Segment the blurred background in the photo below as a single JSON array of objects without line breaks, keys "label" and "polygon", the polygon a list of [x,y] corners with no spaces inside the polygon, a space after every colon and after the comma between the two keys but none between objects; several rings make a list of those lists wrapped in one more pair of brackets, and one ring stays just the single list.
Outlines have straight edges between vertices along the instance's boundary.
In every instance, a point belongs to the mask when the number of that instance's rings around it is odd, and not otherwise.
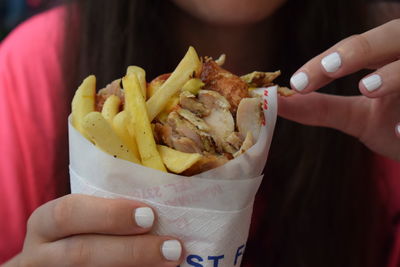
[{"label": "blurred background", "polygon": [[24,20],[37,13],[54,4],[60,1],[54,0],[0,0],[0,41],[15,27]]}]

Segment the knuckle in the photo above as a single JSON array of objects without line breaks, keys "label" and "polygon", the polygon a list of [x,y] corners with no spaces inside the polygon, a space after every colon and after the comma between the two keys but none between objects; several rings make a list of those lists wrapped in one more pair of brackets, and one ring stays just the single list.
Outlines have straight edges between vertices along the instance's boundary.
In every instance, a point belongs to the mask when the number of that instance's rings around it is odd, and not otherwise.
[{"label": "knuckle", "polygon": [[86,240],[81,238],[71,238],[67,240],[65,240],[65,242],[63,254],[65,255],[66,265],[67,266],[88,266],[90,262],[90,258],[91,252],[90,246]]},{"label": "knuckle", "polygon": [[118,220],[115,218],[114,211],[116,207],[111,203],[113,202],[108,202],[104,207],[105,211],[103,223],[104,223],[104,228],[107,229],[112,229],[117,230],[118,228]]},{"label": "knuckle", "polygon": [[139,263],[140,256],[140,252],[138,248],[139,245],[137,241],[138,240],[132,239],[128,242],[126,242],[124,246],[125,252],[124,254],[127,255],[128,259],[128,261],[132,263],[134,265]]},{"label": "knuckle", "polygon": [[355,43],[355,47],[359,47],[358,48],[360,52],[361,56],[367,58],[366,56],[368,56],[371,52],[371,45],[369,41],[364,35],[360,34],[361,35],[355,35],[353,40]]},{"label": "knuckle", "polygon": [[36,223],[36,219],[38,211],[37,210],[39,209],[36,209],[30,216],[27,221],[27,233],[31,233],[35,228]]},{"label": "knuckle", "polygon": [[398,28],[400,25],[400,18],[395,18],[397,19],[394,19],[388,22],[388,24],[394,27],[395,27],[396,30],[399,31],[399,28]]},{"label": "knuckle", "polygon": [[60,199],[54,204],[52,212],[52,217],[54,224],[55,228],[61,230],[65,229],[68,225],[68,223],[70,220],[71,216],[73,216],[73,211],[75,204],[75,199],[70,196],[66,196]]}]

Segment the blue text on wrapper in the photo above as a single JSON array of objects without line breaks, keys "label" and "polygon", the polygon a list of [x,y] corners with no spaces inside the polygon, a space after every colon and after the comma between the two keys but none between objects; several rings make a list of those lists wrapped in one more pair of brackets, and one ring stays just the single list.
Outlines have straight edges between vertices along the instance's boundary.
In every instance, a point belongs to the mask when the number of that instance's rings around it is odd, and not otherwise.
[{"label": "blue text on wrapper", "polygon": [[[217,267],[221,266],[219,264],[221,263],[225,260],[229,260],[230,259],[225,259],[225,255],[211,256],[207,256],[203,257],[198,255],[192,254],[191,254],[186,257],[186,263],[193,267],[201,267],[210,266]],[[245,245],[241,245],[236,251],[236,253],[234,259],[231,259],[233,264],[232,266],[236,266],[240,261],[239,260],[243,254],[244,252]]]}]

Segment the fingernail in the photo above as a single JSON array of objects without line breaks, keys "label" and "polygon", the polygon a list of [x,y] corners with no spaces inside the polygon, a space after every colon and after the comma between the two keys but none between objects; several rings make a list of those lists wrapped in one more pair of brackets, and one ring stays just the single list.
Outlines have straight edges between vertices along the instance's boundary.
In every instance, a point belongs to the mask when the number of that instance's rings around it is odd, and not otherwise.
[{"label": "fingernail", "polygon": [[382,84],[382,80],[380,76],[381,75],[375,74],[373,75],[372,75],[363,79],[362,78],[362,82],[366,89],[370,92],[377,90]]},{"label": "fingernail", "polygon": [[296,90],[300,91],[304,90],[307,86],[309,82],[307,74],[303,72],[299,72],[291,77],[290,81],[292,85]]},{"label": "fingernail", "polygon": [[321,63],[326,72],[330,73],[335,72],[339,69],[342,63],[339,53],[335,52],[324,57],[321,61]]},{"label": "fingernail", "polygon": [[400,136],[400,123],[398,123],[396,127],[396,133],[399,138]]},{"label": "fingernail", "polygon": [[143,207],[135,209],[134,216],[135,220],[137,225],[143,228],[148,228],[152,226],[154,222],[154,213],[152,209],[147,207]]},{"label": "fingernail", "polygon": [[182,247],[179,241],[175,240],[167,240],[169,241],[164,241],[164,242],[161,249],[164,257],[166,259],[169,261],[177,261],[180,259],[182,251]]}]

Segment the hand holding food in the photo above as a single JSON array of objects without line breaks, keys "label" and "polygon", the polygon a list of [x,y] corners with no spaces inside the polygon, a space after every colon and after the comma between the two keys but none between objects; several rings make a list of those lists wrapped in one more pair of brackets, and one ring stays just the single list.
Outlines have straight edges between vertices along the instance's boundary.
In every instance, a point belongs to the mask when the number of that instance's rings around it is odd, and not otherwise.
[{"label": "hand holding food", "polygon": [[23,250],[10,264],[10,266],[110,266],[158,266],[175,267],[181,262],[183,254],[180,242],[173,238],[166,236],[158,236],[149,234],[154,221],[154,211],[144,204],[136,201],[121,199],[109,199],[73,194],[49,202],[38,208],[29,218],[27,232]]},{"label": "hand holding food", "polygon": [[[91,96],[95,100],[95,110],[83,116],[82,126],[85,136],[70,124],[70,162],[71,192],[114,198],[125,198],[139,200],[152,206],[160,216],[152,233],[179,237],[185,245],[185,259],[181,266],[190,266],[195,262],[202,262],[206,265],[231,266],[233,261],[240,264],[248,234],[254,197],[263,177],[262,173],[268,154],[277,114],[277,91],[290,96],[293,91],[273,85],[273,81],[281,72],[256,72],[240,77],[222,68],[223,57],[216,61],[209,57],[199,58],[193,48],[190,48],[178,66],[171,74],[160,75],[147,84],[143,79],[146,75],[142,69],[134,66],[129,67],[125,76],[113,82]],[[82,138],[87,137],[96,147]],[[75,102],[80,103],[78,93]]]}]

